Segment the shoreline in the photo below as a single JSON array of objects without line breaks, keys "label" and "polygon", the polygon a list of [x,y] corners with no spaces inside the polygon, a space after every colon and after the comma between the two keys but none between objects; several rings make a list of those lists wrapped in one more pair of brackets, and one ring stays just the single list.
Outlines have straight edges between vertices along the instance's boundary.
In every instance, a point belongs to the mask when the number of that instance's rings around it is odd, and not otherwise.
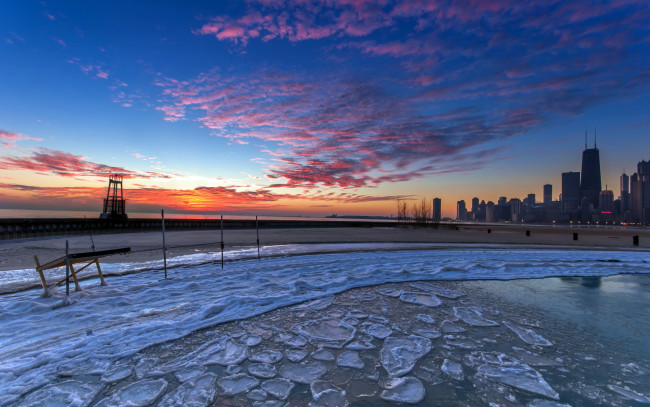
[{"label": "shoreline", "polygon": [[[516,248],[545,248],[563,250],[622,250],[645,251],[650,249],[650,230],[584,229],[542,226],[499,225],[495,226],[475,225],[462,225],[458,230],[446,228],[388,227],[342,227],[260,229],[259,236],[261,246],[272,246],[293,244],[411,243],[434,244],[447,244],[506,245]],[[66,240],[70,242],[70,253],[93,251],[92,241],[97,251],[129,246],[133,252],[125,256],[115,256],[103,258],[101,263],[141,262],[162,259],[162,232],[147,232],[93,235],[93,240],[87,235],[34,238],[0,241],[0,271],[35,268],[33,255],[37,255],[42,263],[64,256]],[[165,234],[168,259],[198,253],[220,252],[220,230],[194,230],[190,231],[169,231]],[[226,251],[256,247],[256,229],[225,229],[223,234]],[[634,246],[634,236],[638,236],[638,246]],[[574,240],[574,233],[578,234],[578,240]]]}]

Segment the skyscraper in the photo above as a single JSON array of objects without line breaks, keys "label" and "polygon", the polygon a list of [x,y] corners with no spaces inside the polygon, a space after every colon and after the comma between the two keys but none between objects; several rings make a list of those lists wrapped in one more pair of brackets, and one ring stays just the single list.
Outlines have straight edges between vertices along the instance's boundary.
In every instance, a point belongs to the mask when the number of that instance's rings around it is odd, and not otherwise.
[{"label": "skyscraper", "polygon": [[461,200],[457,202],[457,220],[460,221],[466,221],[467,216],[467,212],[465,200]]},{"label": "skyscraper", "polygon": [[579,207],[580,201],[580,172],[564,172],[562,175],[562,190],[561,207],[562,213],[568,214]]},{"label": "skyscraper", "polygon": [[630,210],[630,186],[629,177],[627,174],[623,173],[620,178],[620,188],[621,192],[620,193],[621,213],[624,214]]},{"label": "skyscraper", "polygon": [[582,166],[580,190],[580,199],[586,198],[588,203],[594,207],[592,208],[597,208],[599,204],[599,197],[601,189],[601,175],[600,168],[599,151],[596,144],[596,139],[594,139],[594,148],[590,149],[587,146],[586,133],[585,135],[585,149],[582,155]]},{"label": "skyscraper", "polygon": [[548,207],[552,202],[552,185],[550,184],[545,184],[543,187],[543,202],[544,206]]},{"label": "skyscraper", "polygon": [[439,198],[434,198],[433,200],[432,213],[432,219],[434,223],[436,223],[440,222],[441,218],[441,199]]},{"label": "skyscraper", "polygon": [[650,223],[650,161],[642,161],[637,164],[637,172],[632,175],[630,189],[632,220],[645,224]]}]

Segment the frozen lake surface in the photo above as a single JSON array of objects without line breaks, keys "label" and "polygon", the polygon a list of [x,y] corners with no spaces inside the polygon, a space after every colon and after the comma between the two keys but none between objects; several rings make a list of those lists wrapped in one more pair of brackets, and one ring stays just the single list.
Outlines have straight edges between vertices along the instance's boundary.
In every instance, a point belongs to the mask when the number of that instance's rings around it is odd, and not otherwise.
[{"label": "frozen lake surface", "polygon": [[[372,251],[373,245],[334,245],[318,249],[332,253],[286,256],[314,249],[294,245],[267,249],[277,257],[230,262],[223,271],[215,262],[173,268],[165,281],[161,272],[147,271],[108,278],[109,286],[101,287],[97,279],[82,282],[85,291],[72,293],[72,305],[62,307],[63,295],[42,298],[38,289],[0,296],[0,405],[41,405],[46,394],[59,394],[63,405],[121,405],[127,400],[142,399],[140,406],[158,402],[166,406],[185,394],[198,393],[207,401],[218,395],[235,397],[239,394],[253,395],[250,404],[283,400],[308,385],[313,405],[338,405],[350,392],[331,380],[321,383],[333,366],[342,371],[357,370],[376,379],[373,385],[382,387],[368,398],[376,401],[423,402],[432,383],[410,373],[439,346],[469,351],[463,356],[448,352],[434,369],[437,375],[463,382],[472,371],[472,380],[488,389],[501,385],[539,396],[541,400],[561,400],[559,392],[527,358],[541,357],[547,348],[558,348],[551,335],[517,316],[505,316],[496,309],[472,303],[473,295],[424,282],[413,283],[408,289],[369,288],[367,295],[421,311],[399,317],[413,321],[407,329],[389,320],[383,307],[361,310],[364,298],[356,298],[357,315],[338,314],[333,308],[334,295],[350,289],[388,283],[429,280],[484,280],[525,279],[506,284],[486,283],[493,294],[528,304],[539,312],[555,313],[577,327],[580,335],[592,332],[643,361],[620,359],[642,378],[629,381],[624,375],[604,382],[607,401],[648,403],[648,355],[642,343],[644,327],[632,325],[617,328],[615,311],[634,315],[634,309],[621,309],[621,304],[647,306],[650,302],[637,291],[610,284],[599,286],[601,277],[625,273],[650,274],[647,253],[637,252],[448,248],[441,250],[412,245],[406,250]],[[298,312],[310,318],[298,320],[285,333],[270,328],[271,336],[251,328],[214,336],[176,360],[163,362],[152,356],[144,356],[151,345],[176,343],[178,338],[219,323],[244,319],[296,303]],[[531,357],[499,352],[500,336],[479,338],[491,329],[518,342],[524,351],[534,351]],[[526,288],[527,278],[564,277],[557,286],[534,282],[535,290]],[[276,349],[257,349],[264,338],[284,344]],[[597,301],[588,295],[571,295],[588,288],[598,291]],[[126,271],[130,264],[116,264],[106,267]],[[364,382],[361,386],[356,402],[363,400]],[[495,350],[484,350],[485,344],[496,344]],[[16,281],[3,273],[0,281]],[[106,390],[115,383],[122,384],[118,389]],[[431,310],[442,310],[442,315],[433,315]],[[580,278],[579,291],[572,286]],[[564,340],[565,329],[556,334]],[[372,351],[376,362],[368,359]]]}]

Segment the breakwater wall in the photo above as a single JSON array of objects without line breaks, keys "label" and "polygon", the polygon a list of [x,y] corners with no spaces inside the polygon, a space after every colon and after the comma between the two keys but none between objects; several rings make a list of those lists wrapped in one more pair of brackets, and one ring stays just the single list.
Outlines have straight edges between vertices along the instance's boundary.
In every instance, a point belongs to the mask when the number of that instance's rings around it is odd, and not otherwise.
[{"label": "breakwater wall", "polygon": [[[162,219],[131,219],[119,222],[97,219],[67,218],[8,218],[0,220],[0,240],[31,238],[53,236],[116,233],[121,233],[155,231],[162,230]],[[395,222],[387,221],[348,220],[344,221],[330,220],[258,220],[259,229],[282,228],[298,228],[375,227],[394,227],[399,225]],[[165,229],[169,231],[221,229],[221,219],[176,219],[170,218],[165,220]],[[223,219],[223,229],[254,229],[256,225],[256,219]]]}]

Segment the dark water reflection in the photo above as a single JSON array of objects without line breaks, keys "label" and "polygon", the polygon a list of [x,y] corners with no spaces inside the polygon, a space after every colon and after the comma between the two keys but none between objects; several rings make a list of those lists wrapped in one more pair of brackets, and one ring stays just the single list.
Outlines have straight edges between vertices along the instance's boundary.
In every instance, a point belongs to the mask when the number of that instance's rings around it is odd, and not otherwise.
[{"label": "dark water reflection", "polygon": [[644,359],[650,359],[650,333],[648,309],[650,311],[650,274],[635,274],[600,277],[572,277],[514,280],[505,284],[495,281],[481,281],[480,286],[507,301],[535,312],[545,314],[551,318],[563,321],[576,328],[576,334],[586,335],[607,348],[635,355]]}]

